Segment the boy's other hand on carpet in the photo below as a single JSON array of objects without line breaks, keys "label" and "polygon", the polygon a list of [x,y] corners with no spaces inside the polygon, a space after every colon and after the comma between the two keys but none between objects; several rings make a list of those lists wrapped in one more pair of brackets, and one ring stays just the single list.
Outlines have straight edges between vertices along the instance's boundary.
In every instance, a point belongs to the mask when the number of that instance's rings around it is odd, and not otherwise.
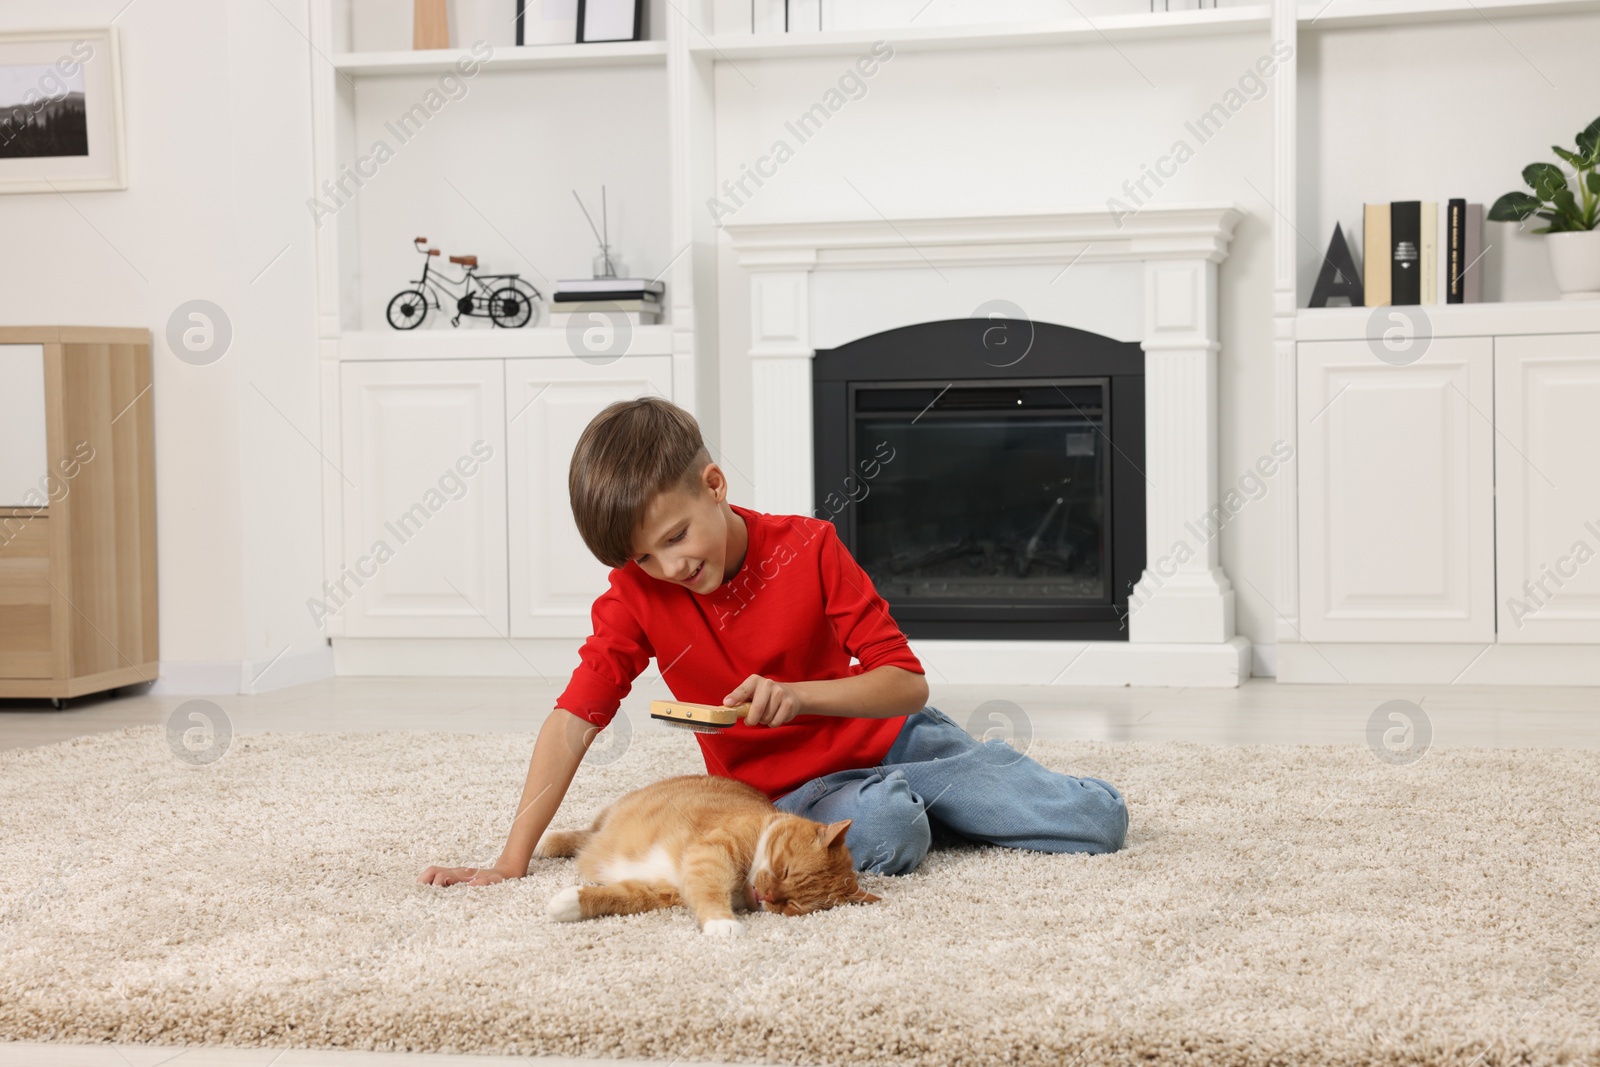
[{"label": "boy's other hand on carpet", "polygon": [[516,876],[491,868],[453,867],[430,866],[418,879],[419,883],[440,886],[449,886],[460,882],[470,886],[488,886],[507,880]]}]

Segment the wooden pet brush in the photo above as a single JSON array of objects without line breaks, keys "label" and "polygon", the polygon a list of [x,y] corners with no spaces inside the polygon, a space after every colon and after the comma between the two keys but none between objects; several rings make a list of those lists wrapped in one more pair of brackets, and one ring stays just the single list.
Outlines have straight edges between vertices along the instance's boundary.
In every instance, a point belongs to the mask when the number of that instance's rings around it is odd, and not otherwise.
[{"label": "wooden pet brush", "polygon": [[729,728],[748,713],[751,704],[745,703],[729,706],[713,705],[664,700],[652,700],[650,707],[650,714],[652,718],[672,726],[703,733],[715,733]]}]

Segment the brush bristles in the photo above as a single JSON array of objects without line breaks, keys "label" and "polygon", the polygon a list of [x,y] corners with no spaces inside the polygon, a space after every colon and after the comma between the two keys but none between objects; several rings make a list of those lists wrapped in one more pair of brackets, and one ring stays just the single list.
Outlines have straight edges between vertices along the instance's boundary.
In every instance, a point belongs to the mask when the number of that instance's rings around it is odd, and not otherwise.
[{"label": "brush bristles", "polygon": [[721,726],[697,723],[667,716],[652,715],[651,717],[672,727],[689,730],[699,733],[716,733],[728,729],[730,726]]}]

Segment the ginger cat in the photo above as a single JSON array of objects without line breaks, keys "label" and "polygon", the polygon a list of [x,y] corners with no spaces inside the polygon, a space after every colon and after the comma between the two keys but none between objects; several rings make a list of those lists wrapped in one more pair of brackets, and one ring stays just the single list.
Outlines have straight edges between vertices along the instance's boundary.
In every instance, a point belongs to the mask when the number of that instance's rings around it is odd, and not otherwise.
[{"label": "ginger cat", "polygon": [[550,899],[546,913],[556,922],[635,913],[687,904],[706,935],[737,936],[745,930],[733,912],[761,908],[778,914],[799,915],[847,903],[872,903],[882,898],[860,890],[845,838],[850,819],[827,825],[779,811],[759,789],[730,778],[702,774],[671,777],[623,795],[598,814],[589,830],[546,832],[535,849],[536,857],[578,857],[578,873],[585,881],[602,883],[570,887]]}]

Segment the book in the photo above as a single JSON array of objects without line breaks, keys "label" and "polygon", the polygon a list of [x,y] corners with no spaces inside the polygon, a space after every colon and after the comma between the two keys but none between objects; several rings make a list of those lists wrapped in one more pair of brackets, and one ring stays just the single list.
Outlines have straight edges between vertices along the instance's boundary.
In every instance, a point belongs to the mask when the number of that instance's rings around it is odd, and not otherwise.
[{"label": "book", "polygon": [[1443,304],[1448,302],[1449,244],[1448,212],[1449,201],[1437,202],[1436,219],[1437,254],[1431,263],[1434,268],[1434,289],[1436,296],[1435,303]]},{"label": "book", "polygon": [[1451,198],[1446,204],[1445,252],[1444,257],[1446,275],[1445,302],[1450,304],[1463,303],[1465,294],[1462,273],[1466,263],[1464,256],[1465,246],[1465,224],[1466,200],[1459,198]]},{"label": "book", "polygon": [[566,301],[557,302],[554,309],[569,313],[595,311],[643,312],[661,313],[662,306],[659,302],[648,299],[628,299],[624,300],[600,300]]},{"label": "book", "polygon": [[1363,257],[1363,288],[1366,307],[1388,306],[1391,302],[1391,287],[1390,204],[1365,204],[1364,210]]},{"label": "book", "polygon": [[1481,258],[1486,250],[1483,239],[1484,204],[1470,202],[1466,205],[1464,235],[1465,244],[1463,274],[1464,301],[1471,303],[1481,302],[1484,271]]},{"label": "book", "polygon": [[655,300],[654,294],[638,289],[619,289],[615,290],[579,292],[555,292],[553,300],[558,303],[581,302],[597,302],[623,300]]},{"label": "book", "polygon": [[1484,209],[1482,203],[1470,203],[1461,197],[1449,201],[1447,206],[1445,240],[1446,278],[1445,303],[1481,303],[1481,282],[1483,273],[1479,259],[1482,254],[1482,228]]},{"label": "book", "polygon": [[558,300],[563,293],[607,293],[626,291],[636,294],[647,293],[661,294],[664,290],[664,282],[640,278],[588,278],[578,279],[557,280],[555,288]]},{"label": "book", "polygon": [[1438,252],[1438,203],[1423,201],[1420,206],[1419,276],[1420,286],[1420,304],[1438,304],[1438,266],[1440,259]]},{"label": "book", "polygon": [[1421,226],[1421,203],[1417,201],[1399,201],[1390,203],[1390,246],[1392,251],[1390,274],[1390,302],[1394,305],[1415,305],[1421,302],[1420,256]]}]

